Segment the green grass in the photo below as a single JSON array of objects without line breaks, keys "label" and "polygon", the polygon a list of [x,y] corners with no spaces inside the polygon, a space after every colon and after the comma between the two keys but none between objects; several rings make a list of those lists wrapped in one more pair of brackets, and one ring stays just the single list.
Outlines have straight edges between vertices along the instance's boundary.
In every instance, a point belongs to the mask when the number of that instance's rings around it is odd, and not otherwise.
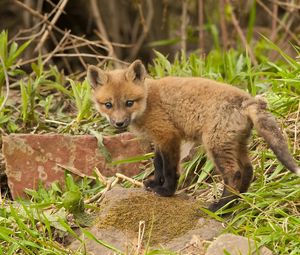
[{"label": "green grass", "polygon": [[[0,128],[6,133],[33,132],[37,133],[54,132],[73,134],[91,133],[97,137],[99,146],[108,159],[110,157],[102,143],[102,135],[115,133],[105,120],[95,113],[89,100],[91,92],[86,81],[79,82],[61,73],[55,66],[45,67],[40,60],[32,66],[32,75],[27,74],[15,66],[16,59],[26,47],[27,43],[19,47],[15,44],[7,45],[6,33],[0,35],[0,51],[10,77],[18,77],[16,91],[18,95],[18,100],[8,100],[0,113]],[[253,95],[262,94],[267,98],[272,113],[276,115],[288,138],[291,148],[295,148],[294,154],[300,161],[299,129],[295,135],[295,124],[299,110],[300,94],[300,63],[286,54],[265,37],[253,48],[259,65],[253,66],[248,55],[244,51],[232,50],[223,53],[220,49],[211,51],[205,58],[201,58],[195,53],[187,56],[181,52],[171,63],[166,56],[156,52],[156,57],[148,68],[151,75],[157,78],[168,75],[179,76],[201,76],[229,83],[247,91]],[[271,151],[267,149],[262,139],[254,135],[251,145],[251,154],[255,171],[255,179],[248,192],[240,196],[239,203],[227,211],[231,216],[225,219],[226,232],[234,233],[254,239],[258,246],[264,245],[273,250],[274,254],[284,255],[289,254],[293,255],[300,254],[300,179],[288,172],[280,165]],[[5,198],[0,209],[0,254],[70,254],[70,251],[61,243],[68,234],[81,241],[84,247],[84,241],[74,231],[67,217],[69,213],[75,214],[75,225],[80,226],[84,225],[79,216],[83,208],[83,202],[104,189],[105,185],[99,180],[82,179],[79,183],[75,183],[70,175],[66,175],[66,186],[61,188],[56,182],[47,190],[41,186],[38,190],[27,190],[30,200],[11,201]],[[180,184],[192,192],[214,186],[211,176],[213,168],[211,162],[207,161],[204,153],[200,149],[195,157],[184,165],[184,171],[180,178]],[[270,61],[266,56],[271,49],[276,51],[281,55],[277,61]],[[132,158],[124,161],[111,163],[116,164],[149,159],[153,154],[148,154],[143,157]],[[116,248],[97,239],[98,245],[104,245],[117,252]],[[1,66],[0,73],[0,87],[4,84],[4,72]],[[166,251],[150,251],[146,254],[171,254]],[[85,209],[95,210],[96,204],[84,204]],[[199,166],[202,170],[198,175],[188,178]],[[92,234],[84,230],[85,238],[96,239]],[[251,39],[253,24],[249,21],[248,34]],[[135,178],[139,181],[144,175],[150,173],[148,168],[145,172]],[[0,103],[4,102],[4,95],[0,94]],[[130,187],[130,183],[124,181],[123,186]],[[72,251],[72,254],[84,254],[79,251]],[[212,216],[219,219],[218,214]],[[296,134],[298,139],[294,140]]]}]

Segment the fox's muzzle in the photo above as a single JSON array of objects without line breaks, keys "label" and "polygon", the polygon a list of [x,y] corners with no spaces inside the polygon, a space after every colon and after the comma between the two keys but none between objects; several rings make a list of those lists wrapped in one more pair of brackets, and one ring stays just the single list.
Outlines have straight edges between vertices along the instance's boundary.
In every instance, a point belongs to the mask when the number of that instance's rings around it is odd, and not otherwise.
[{"label": "fox's muzzle", "polygon": [[117,120],[111,119],[110,122],[112,126],[118,129],[123,129],[127,128],[130,123],[130,118],[126,118],[122,120]]}]

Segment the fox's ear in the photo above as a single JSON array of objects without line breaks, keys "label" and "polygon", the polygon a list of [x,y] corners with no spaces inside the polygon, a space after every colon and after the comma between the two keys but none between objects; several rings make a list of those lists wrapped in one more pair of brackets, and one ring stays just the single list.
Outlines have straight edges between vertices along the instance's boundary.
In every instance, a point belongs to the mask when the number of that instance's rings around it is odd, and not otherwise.
[{"label": "fox's ear", "polygon": [[135,60],[128,68],[127,72],[126,73],[126,78],[128,81],[132,81],[138,83],[143,82],[146,76],[146,71],[145,67],[142,62],[141,60]]},{"label": "fox's ear", "polygon": [[102,70],[95,66],[91,65],[89,66],[88,67],[87,74],[87,78],[90,84],[93,89],[96,89],[97,86],[100,86],[108,82],[108,77],[106,73]]}]

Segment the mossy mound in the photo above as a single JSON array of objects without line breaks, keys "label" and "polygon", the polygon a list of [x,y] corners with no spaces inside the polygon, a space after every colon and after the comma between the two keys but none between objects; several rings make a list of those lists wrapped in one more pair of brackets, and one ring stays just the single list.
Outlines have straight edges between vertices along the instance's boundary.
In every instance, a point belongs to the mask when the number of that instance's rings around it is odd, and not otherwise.
[{"label": "mossy mound", "polygon": [[[103,217],[99,217],[97,224],[98,228],[107,228],[109,225],[125,232],[130,233],[137,237],[139,229],[139,222],[144,220],[145,224],[144,241],[150,240],[150,245],[161,244],[165,243],[179,236],[196,227],[200,216],[199,204],[200,203],[186,197],[177,196],[171,197],[160,197],[150,192],[147,192],[140,189],[131,189],[127,191],[125,189],[121,189],[119,199],[114,196],[113,201],[108,197],[104,205],[104,211],[101,213]],[[106,203],[111,204],[105,209]],[[128,195],[123,195],[125,191]]]}]

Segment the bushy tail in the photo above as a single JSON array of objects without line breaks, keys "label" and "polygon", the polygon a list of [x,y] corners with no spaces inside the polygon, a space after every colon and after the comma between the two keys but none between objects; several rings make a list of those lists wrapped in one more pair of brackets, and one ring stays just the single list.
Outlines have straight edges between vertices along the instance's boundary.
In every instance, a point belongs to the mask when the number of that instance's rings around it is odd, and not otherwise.
[{"label": "bushy tail", "polygon": [[286,168],[300,176],[300,168],[295,161],[289,152],[287,142],[283,136],[281,131],[277,124],[275,117],[266,111],[267,103],[262,99],[258,97],[244,101],[243,107],[246,113],[253,123],[254,127],[257,131],[260,136],[262,136],[273,151],[279,160]]}]

